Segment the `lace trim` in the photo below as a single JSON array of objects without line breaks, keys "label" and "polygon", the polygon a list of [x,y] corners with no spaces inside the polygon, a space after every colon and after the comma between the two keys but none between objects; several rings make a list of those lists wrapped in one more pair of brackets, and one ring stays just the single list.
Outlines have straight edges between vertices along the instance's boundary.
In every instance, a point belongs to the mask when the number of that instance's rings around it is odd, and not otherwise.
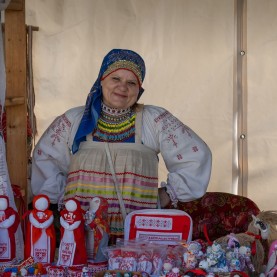
[{"label": "lace trim", "polygon": [[166,191],[170,198],[172,202],[172,204],[176,209],[178,201],[177,195],[175,191],[172,186],[168,183],[167,184],[164,182],[162,182],[161,185],[161,187],[165,187],[166,189]]},{"label": "lace trim", "polygon": [[130,113],[131,109],[131,107],[124,109],[111,108],[106,105],[102,102],[102,112],[103,112],[111,116],[117,116],[128,115]]}]

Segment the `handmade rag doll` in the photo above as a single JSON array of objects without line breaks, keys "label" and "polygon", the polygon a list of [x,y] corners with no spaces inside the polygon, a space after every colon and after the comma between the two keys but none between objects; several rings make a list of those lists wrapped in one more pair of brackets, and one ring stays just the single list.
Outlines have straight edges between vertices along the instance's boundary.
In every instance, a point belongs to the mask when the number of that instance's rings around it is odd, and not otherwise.
[{"label": "handmade rag doll", "polygon": [[85,215],[86,235],[86,246],[88,259],[96,262],[105,261],[106,257],[102,251],[103,248],[108,246],[109,236],[108,213],[108,202],[105,198],[96,196],[98,197],[93,197],[90,201],[90,205],[88,210]]},{"label": "handmade rag doll", "polygon": [[35,262],[46,263],[50,263],[54,261],[55,250],[56,244],[56,239],[54,225],[53,223],[54,219],[53,212],[49,209],[50,201],[47,195],[40,194],[33,198],[33,208],[29,214],[29,220],[27,226],[27,231],[25,241],[25,249],[24,253],[25,259],[31,256],[34,258]]},{"label": "handmade rag doll", "polygon": [[16,252],[15,239],[15,233],[17,230],[20,221],[18,213],[12,208],[9,205],[9,199],[8,197],[4,195],[0,195],[0,263],[3,262],[8,262],[14,259],[15,257]]},{"label": "handmade rag doll", "polygon": [[79,201],[73,198],[69,198],[65,203],[65,208],[61,211],[60,215],[61,231],[61,239],[59,251],[59,255],[57,264],[64,266],[81,265],[87,263],[87,257],[85,243],[84,213],[85,212],[81,209]]},{"label": "handmade rag doll", "polygon": [[[233,234],[236,238],[240,246],[247,246],[251,248],[251,260],[254,268],[256,272],[263,272],[264,265],[267,259],[265,254],[267,250],[270,237],[277,233],[276,229],[277,223],[277,211],[262,211],[256,216],[252,215],[252,220],[249,225],[247,231],[244,233]],[[217,242],[223,244],[228,242],[230,238],[229,236],[225,236],[214,240]]]}]

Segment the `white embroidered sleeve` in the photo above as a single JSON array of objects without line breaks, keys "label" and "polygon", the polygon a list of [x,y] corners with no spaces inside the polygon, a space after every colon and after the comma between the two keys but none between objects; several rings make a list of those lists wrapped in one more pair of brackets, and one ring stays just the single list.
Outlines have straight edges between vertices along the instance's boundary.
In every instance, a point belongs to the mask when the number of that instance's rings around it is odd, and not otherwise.
[{"label": "white embroidered sleeve", "polygon": [[63,193],[66,180],[66,177],[70,159],[70,150],[68,143],[70,133],[71,123],[65,115],[60,116],[50,125],[37,144],[33,152],[32,164],[31,187],[33,195],[46,194],[50,199],[50,203],[57,203],[59,198]]},{"label": "white embroidered sleeve", "polygon": [[84,110],[83,107],[78,107],[70,110],[55,119],[42,136],[34,148],[32,160],[31,185],[31,190],[34,195],[45,194],[50,198],[50,203],[58,203],[59,199],[63,196],[71,155],[71,148],[74,137]]},{"label": "white embroidered sleeve", "polygon": [[161,185],[166,187],[168,193],[174,204],[177,200],[185,202],[201,197],[206,192],[210,177],[212,161],[211,151],[204,141],[194,132],[169,112],[163,108],[152,106],[145,106],[143,117],[143,134],[142,139],[145,145],[161,153],[168,171],[168,175],[166,184]]}]

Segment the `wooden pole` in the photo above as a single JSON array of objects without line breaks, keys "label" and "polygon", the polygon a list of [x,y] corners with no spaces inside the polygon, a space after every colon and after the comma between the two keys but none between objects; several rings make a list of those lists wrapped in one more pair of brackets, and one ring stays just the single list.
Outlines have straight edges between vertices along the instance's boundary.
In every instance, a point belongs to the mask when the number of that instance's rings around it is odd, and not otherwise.
[{"label": "wooden pole", "polygon": [[27,205],[27,166],[28,162],[27,151],[27,77],[27,64],[26,60],[27,54],[27,43],[25,19],[25,0],[12,0],[5,12],[5,52],[6,74],[6,97],[8,105],[6,107],[6,121],[7,141],[6,146],[7,158],[7,162],[11,183],[20,186]]}]

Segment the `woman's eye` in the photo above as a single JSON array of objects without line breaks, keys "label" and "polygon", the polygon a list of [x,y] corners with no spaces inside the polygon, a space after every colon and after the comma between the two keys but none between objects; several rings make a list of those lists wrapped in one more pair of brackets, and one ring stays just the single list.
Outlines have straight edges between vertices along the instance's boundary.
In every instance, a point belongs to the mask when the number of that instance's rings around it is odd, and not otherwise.
[{"label": "woman's eye", "polygon": [[127,83],[131,86],[136,86],[136,82],[130,81]]},{"label": "woman's eye", "polygon": [[112,77],[113,80],[116,81],[120,81],[120,78],[116,77]]}]

